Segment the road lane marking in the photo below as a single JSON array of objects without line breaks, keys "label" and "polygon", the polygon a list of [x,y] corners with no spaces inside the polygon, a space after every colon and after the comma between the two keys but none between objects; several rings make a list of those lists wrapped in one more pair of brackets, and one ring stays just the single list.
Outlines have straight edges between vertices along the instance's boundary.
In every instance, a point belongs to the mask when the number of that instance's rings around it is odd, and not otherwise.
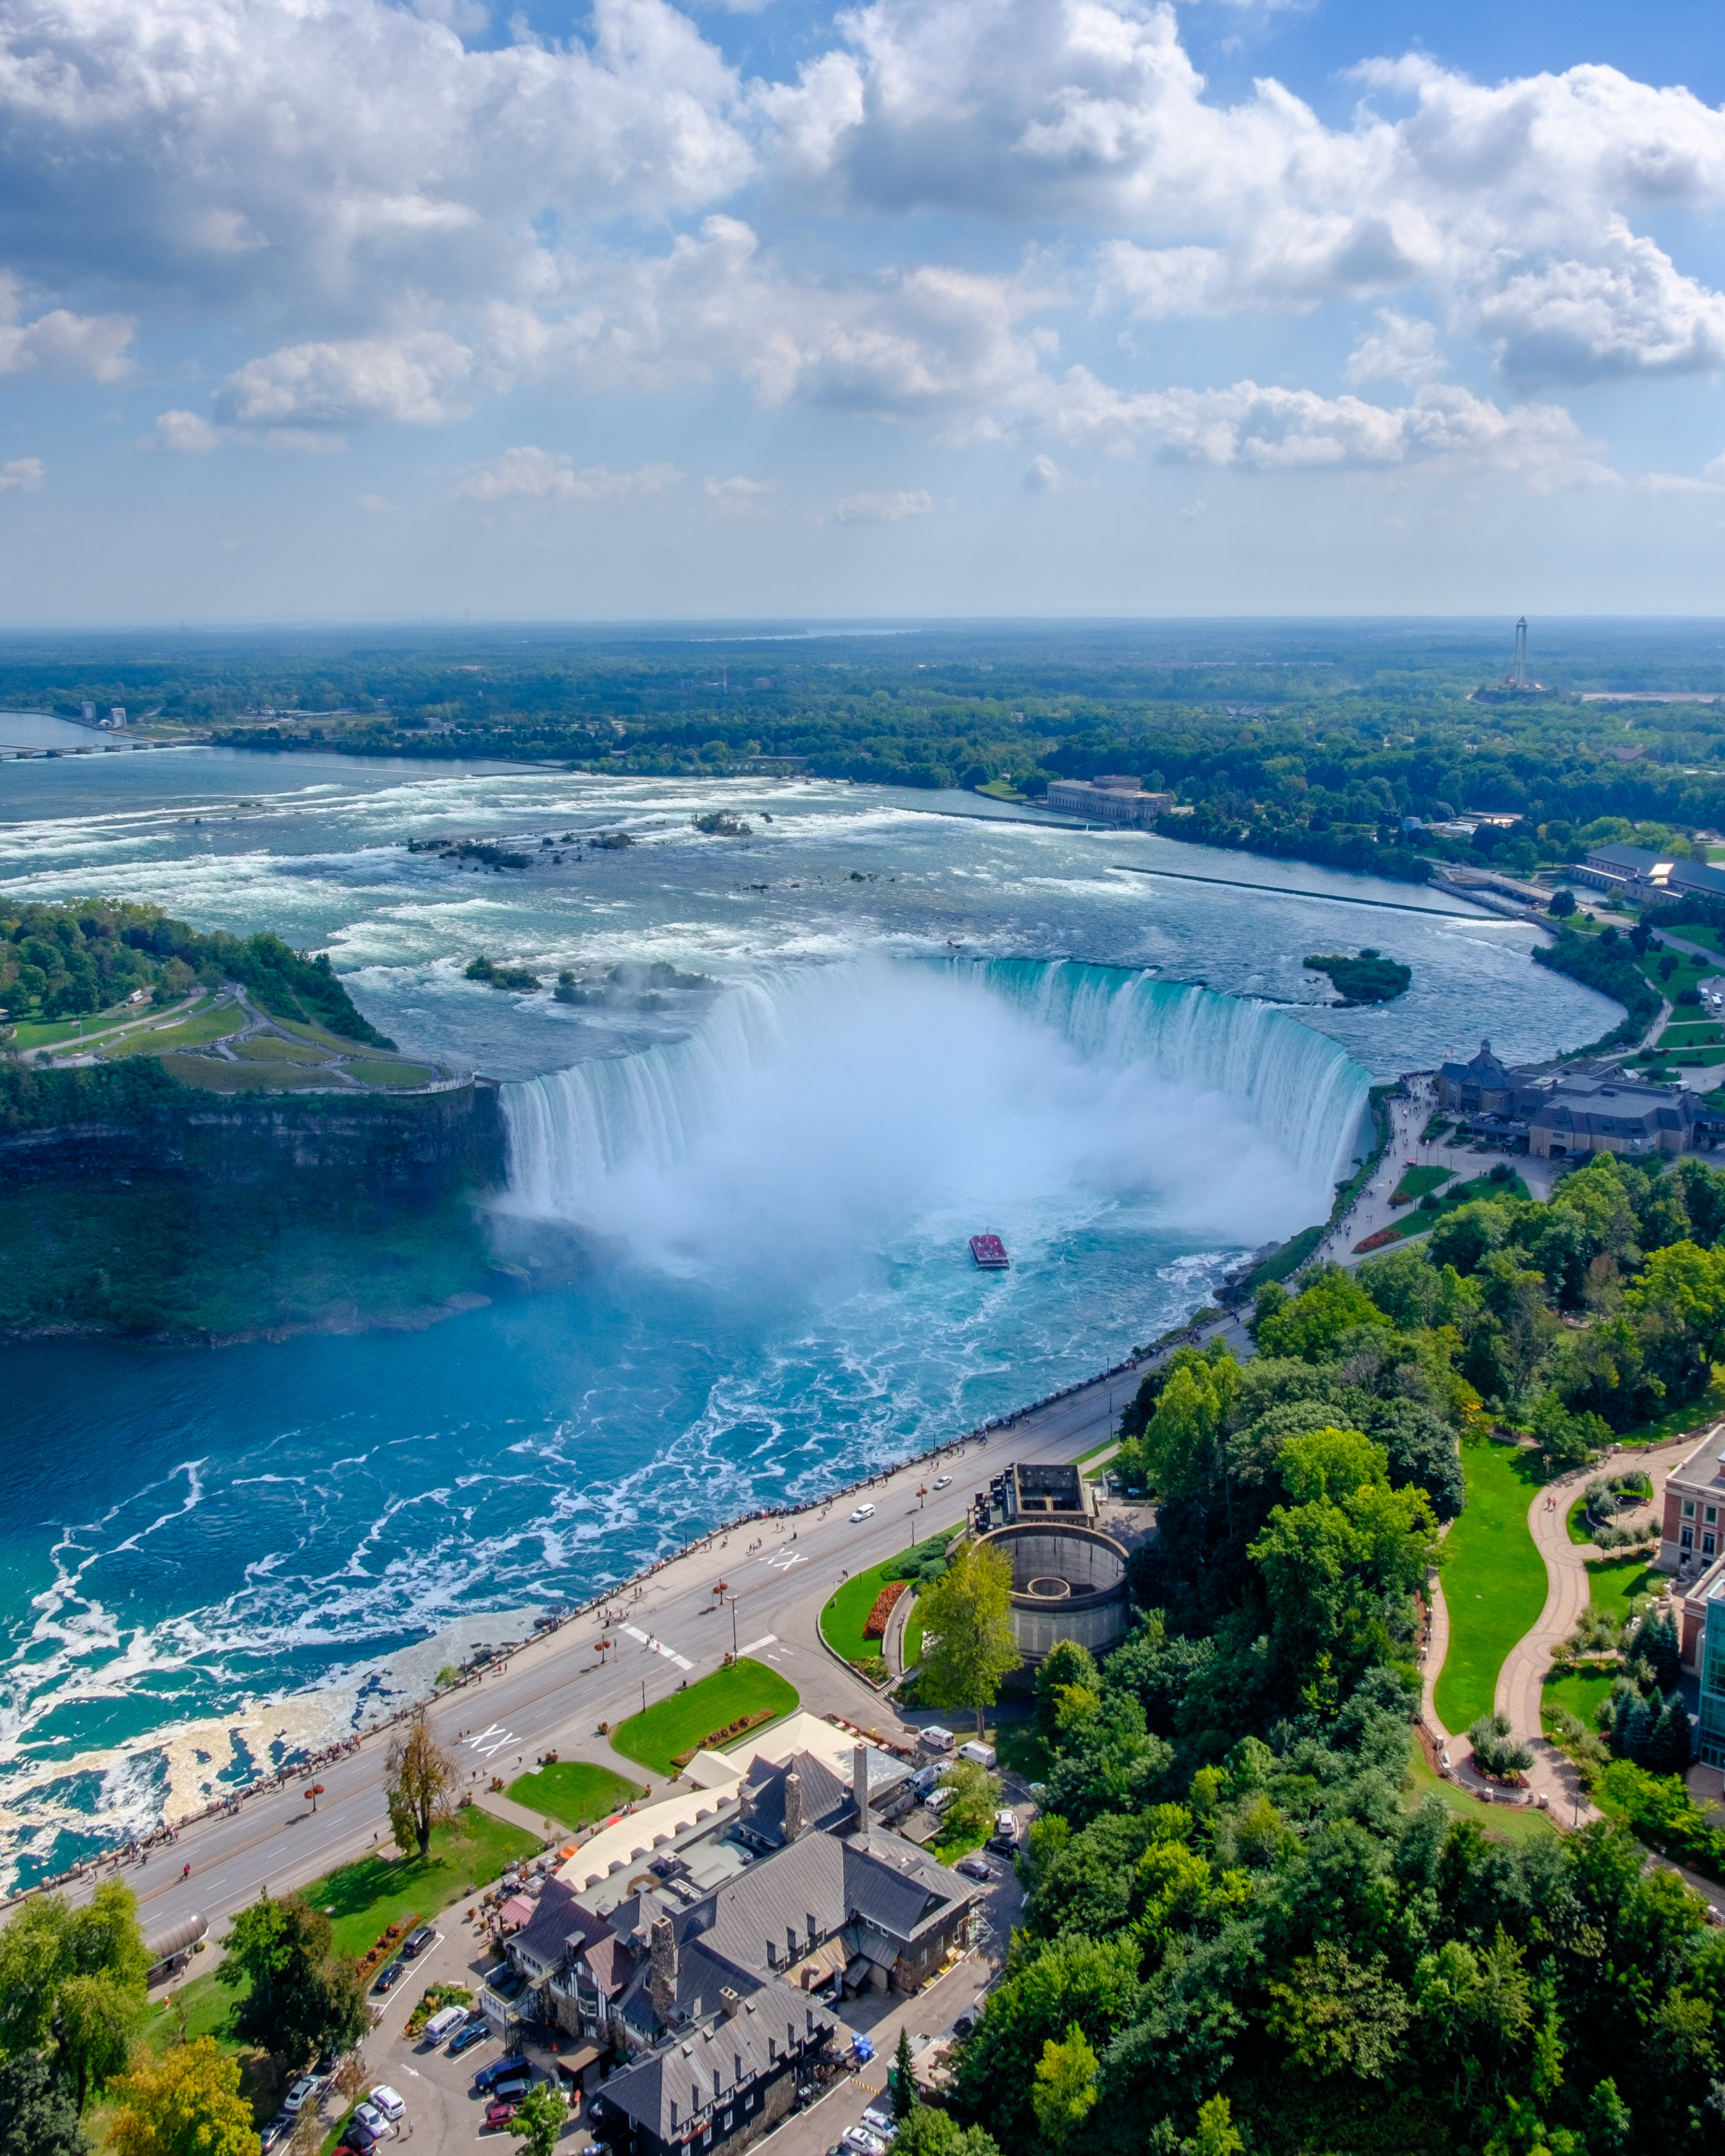
[{"label": "road lane marking", "polygon": [[809,1561],[806,1556],[799,1552],[785,1551],[761,1560],[768,1568],[780,1571],[787,1571],[795,1565]]},{"label": "road lane marking", "polygon": [[749,1656],[763,1648],[776,1644],[778,1636],[769,1632],[738,1650],[739,1656]]},{"label": "road lane marking", "polygon": [[486,1729],[468,1738],[464,1741],[481,1757],[489,1758],[509,1745],[518,1742],[513,1732],[504,1726],[494,1722]]},{"label": "road lane marking", "polygon": [[625,1633],[685,1671],[692,1670],[694,1665],[691,1661],[635,1626],[626,1625],[619,1628]]}]

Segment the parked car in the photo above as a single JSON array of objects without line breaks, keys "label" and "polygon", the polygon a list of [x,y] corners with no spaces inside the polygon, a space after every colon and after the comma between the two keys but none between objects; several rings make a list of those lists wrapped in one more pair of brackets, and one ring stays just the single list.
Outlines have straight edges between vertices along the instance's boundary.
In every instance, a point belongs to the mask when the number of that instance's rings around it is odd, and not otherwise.
[{"label": "parked car", "polygon": [[406,1940],[402,1950],[407,1958],[415,1958],[434,1943],[438,1934],[433,1927],[426,1926],[420,1928]]},{"label": "parked car", "polygon": [[957,1757],[979,1765],[991,1772],[999,1763],[995,1747],[973,1738],[957,1747]]},{"label": "parked car", "polygon": [[973,2032],[975,2026],[973,2018],[967,2014],[957,2018],[953,2025],[954,2035],[963,2038],[969,2036]]},{"label": "parked car", "polygon": [[389,2130],[391,2123],[379,2109],[367,2101],[360,2103],[356,2108],[353,2118],[363,2124],[376,2135],[382,2135]]},{"label": "parked car", "polygon": [[377,1977],[373,1986],[374,1993],[387,1994],[399,1979],[403,1972],[404,1964],[397,1958],[387,1964]]},{"label": "parked car", "polygon": [[426,2048],[434,2048],[444,2042],[468,2020],[468,2008],[459,2005],[450,2005],[433,2014],[424,2025],[420,2040]]},{"label": "parked car", "polygon": [[961,1859],[955,1868],[967,1876],[985,1882],[991,1882],[995,1876],[991,1866],[979,1856],[973,1854]]},{"label": "parked car", "polygon": [[884,2139],[890,2141],[898,2131],[897,2123],[892,2114],[879,2107],[870,2107],[865,2109],[862,2116],[862,2124]]},{"label": "parked car", "polygon": [[261,2148],[264,2156],[287,2134],[290,2132],[294,2123],[294,2118],[285,2111],[275,2115],[261,2130],[259,2138]]},{"label": "parked car", "polygon": [[516,2075],[510,2076],[493,2083],[489,2093],[495,2100],[515,2102],[526,2094],[531,2084],[531,2076],[524,2068]]},{"label": "parked car", "polygon": [[365,2156],[373,2145],[386,2137],[388,2130],[380,2119],[375,2127],[368,2123],[357,2112],[348,2121],[343,2130],[343,2137],[347,2144]]},{"label": "parked car", "polygon": [[316,2097],[321,2085],[315,2076],[305,2076],[295,2082],[284,2099],[283,2112],[290,2118],[295,2118],[304,2105]]},{"label": "parked car", "polygon": [[875,1511],[875,1507],[873,1503],[864,1503],[856,1507],[850,1516],[850,1523],[857,1523],[865,1521],[873,1516]]},{"label": "parked car", "polygon": [[456,2033],[447,2046],[447,2055],[453,2057],[459,2056],[473,2046],[486,2039],[490,2033],[488,2025],[480,2018],[470,2021]]},{"label": "parked car", "polygon": [[530,2064],[525,2055],[513,2052],[490,2063],[478,2071],[475,2076],[475,2091],[483,2093],[495,2087],[497,2082],[509,2076],[526,2075]]},{"label": "parked car", "polygon": [[389,2085],[378,2085],[370,2091],[368,2101],[370,2106],[392,2123],[398,2123],[404,2114],[405,2106],[403,2098]]},{"label": "parked car", "polygon": [[844,2147],[855,2153],[855,2156],[886,2156],[886,2143],[862,2126],[853,2126],[846,2130],[841,2138]]},{"label": "parked car", "polygon": [[484,2122],[484,2130],[500,2131],[508,2125],[514,2115],[516,2107],[513,2102],[498,2101],[488,2106]]},{"label": "parked car", "polygon": [[1015,1815],[1009,1809],[1002,1809],[995,1814],[993,1834],[989,1846],[1009,1851],[1016,1847],[1018,1838],[1018,1823]]},{"label": "parked car", "polygon": [[929,1791],[924,1799],[925,1808],[937,1817],[955,1801],[957,1792],[949,1785],[942,1784]]}]

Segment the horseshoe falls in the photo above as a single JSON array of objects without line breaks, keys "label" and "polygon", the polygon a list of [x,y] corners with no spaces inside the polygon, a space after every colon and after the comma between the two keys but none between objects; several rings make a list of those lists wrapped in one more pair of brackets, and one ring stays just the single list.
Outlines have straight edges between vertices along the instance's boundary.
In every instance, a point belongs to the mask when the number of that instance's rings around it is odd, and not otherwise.
[{"label": "horseshoe falls", "polygon": [[[1053,1321],[1053,1309],[1142,1238],[1183,1245],[1185,1270],[1219,1266],[1227,1253],[1322,1216],[1359,1127],[1368,1080],[1335,1043],[1271,1008],[1112,968],[1030,960],[903,962],[877,958],[768,971],[721,994],[691,1037],[624,1056],[591,1060],[506,1090],[511,1166],[509,1209],[524,1218],[567,1222],[642,1262],[692,1276],[734,1269],[835,1282],[889,1263],[910,1300],[947,1304],[953,1270],[973,1297],[976,1284],[962,1263],[968,1235],[986,1226],[1005,1236],[1016,1263],[998,1310],[1010,1326]],[[1146,1319],[1156,1296],[1153,1266],[1142,1280]]]}]

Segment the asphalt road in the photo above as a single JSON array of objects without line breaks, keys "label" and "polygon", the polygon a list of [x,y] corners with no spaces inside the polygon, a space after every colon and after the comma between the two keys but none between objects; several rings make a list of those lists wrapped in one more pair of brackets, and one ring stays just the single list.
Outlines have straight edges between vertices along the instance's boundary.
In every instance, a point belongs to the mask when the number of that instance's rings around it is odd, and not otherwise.
[{"label": "asphalt road", "polygon": [[[836,1712],[889,1736],[899,1727],[891,1709],[819,1644],[818,1613],[843,1575],[868,1567],[963,1515],[976,1489],[1012,1460],[1071,1460],[1106,1441],[1137,1380],[1129,1373],[1097,1382],[938,1460],[916,1463],[856,1494],[783,1520],[753,1522],[665,1565],[636,1593],[618,1597],[623,1624],[582,1620],[526,1644],[480,1679],[448,1694],[429,1710],[432,1729],[480,1789],[495,1773],[507,1781],[547,1749],[635,1771],[594,1733],[599,1721],[614,1724],[649,1702],[717,1668],[734,1642],[783,1671],[812,1712]],[[219,1940],[228,1917],[264,1890],[285,1892],[388,1838],[382,1782],[389,1732],[369,1737],[355,1753],[317,1768],[325,1789],[314,1814],[298,1783],[248,1799],[235,1814],[186,1825],[177,1842],[117,1872],[136,1892],[146,1933],[198,1911]],[[865,1501],[876,1508],[866,1522],[850,1524],[849,1512]],[[712,1590],[721,1578],[733,1592],[721,1609]],[[602,1661],[594,1646],[602,1635],[618,1644]],[[74,1900],[110,1871],[69,1889]],[[948,1489],[932,1493],[936,1476],[950,1474]]]}]

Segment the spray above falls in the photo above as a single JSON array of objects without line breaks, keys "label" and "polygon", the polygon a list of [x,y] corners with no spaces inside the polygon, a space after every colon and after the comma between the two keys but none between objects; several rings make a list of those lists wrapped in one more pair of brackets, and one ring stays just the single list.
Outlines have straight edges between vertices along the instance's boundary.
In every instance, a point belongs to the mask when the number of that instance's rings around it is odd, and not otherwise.
[{"label": "spray above falls", "polygon": [[891,1252],[924,1237],[992,1227],[1017,1248],[1047,1246],[1106,1211],[1238,1249],[1322,1218],[1358,1129],[1368,1081],[1335,1043],[1273,1008],[1076,961],[870,961],[777,968],[727,988],[688,1038],[623,1057],[598,1059],[506,1089],[512,1213],[574,1224],[628,1244],[639,1257],[675,1265],[830,1263],[866,1245]]}]

